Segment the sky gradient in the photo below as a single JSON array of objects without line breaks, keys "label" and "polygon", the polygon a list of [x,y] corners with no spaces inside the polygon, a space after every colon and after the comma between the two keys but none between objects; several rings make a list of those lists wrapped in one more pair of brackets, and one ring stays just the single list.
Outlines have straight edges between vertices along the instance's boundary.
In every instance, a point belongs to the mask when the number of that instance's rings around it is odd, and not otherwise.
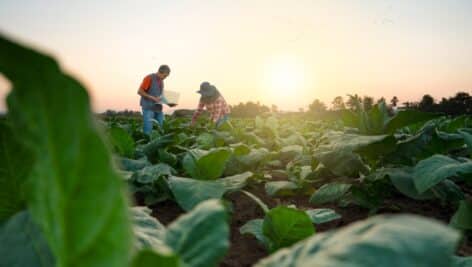
[{"label": "sky gradient", "polygon": [[[25,0],[21,1],[1,0],[0,5],[0,32],[32,45],[55,56],[63,67],[81,81],[91,94],[95,111],[131,109],[139,110],[138,86],[145,75],[156,71],[160,64],[168,64],[173,71],[166,81],[166,89],[181,92],[180,108],[195,108],[198,102],[196,91],[202,81],[208,81],[216,85],[230,104],[256,100],[268,105],[274,104],[284,111],[306,108],[316,97],[329,104],[336,95],[355,94],[390,98],[396,94],[401,102],[420,99],[427,92],[437,99],[461,91],[472,92],[472,0],[425,0],[415,1],[403,0],[339,1],[335,0],[297,1],[204,0],[198,1],[93,1]],[[4,98],[8,91],[9,84],[0,77],[0,98]],[[1,100],[0,110],[5,110],[5,103]]]}]

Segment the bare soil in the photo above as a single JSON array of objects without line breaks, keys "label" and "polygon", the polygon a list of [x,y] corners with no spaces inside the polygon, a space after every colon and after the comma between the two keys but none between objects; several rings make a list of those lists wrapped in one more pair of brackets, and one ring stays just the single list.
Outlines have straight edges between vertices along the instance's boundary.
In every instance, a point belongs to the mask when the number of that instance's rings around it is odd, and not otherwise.
[{"label": "bare soil", "polygon": [[[253,237],[249,235],[240,235],[239,228],[250,220],[258,218],[263,218],[263,212],[256,203],[244,194],[239,192],[235,192],[225,197],[233,204],[233,213],[231,214],[230,235],[230,247],[228,252],[220,264],[220,267],[242,267],[251,266],[262,258],[268,256],[268,254],[263,246]],[[361,207],[357,206],[340,207],[334,204],[322,205],[316,206],[308,202],[309,196],[270,197],[266,195],[262,184],[260,185],[252,185],[245,189],[258,197],[271,208],[280,205],[284,205],[295,204],[299,209],[330,208],[342,215],[342,218],[328,223],[322,224],[316,226],[316,232],[323,232],[342,227],[354,222],[365,219],[369,217],[369,211]],[[395,194],[384,201],[384,203],[377,213],[378,214],[410,213],[424,216],[448,223],[455,211],[453,207],[447,205],[443,205],[438,201],[418,201],[405,197],[400,194]],[[153,216],[166,225],[173,221],[184,212],[174,201],[166,201],[151,207]],[[472,256],[472,237],[466,236],[457,251],[457,255],[466,256]],[[139,196],[135,196],[138,204],[142,204],[142,200]]]}]

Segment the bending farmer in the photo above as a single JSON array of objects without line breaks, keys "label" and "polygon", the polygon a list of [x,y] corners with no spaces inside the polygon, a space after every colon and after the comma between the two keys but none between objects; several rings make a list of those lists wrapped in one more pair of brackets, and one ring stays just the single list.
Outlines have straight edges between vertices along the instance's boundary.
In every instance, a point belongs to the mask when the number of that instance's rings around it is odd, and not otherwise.
[{"label": "bending farmer", "polygon": [[211,120],[215,123],[217,128],[226,121],[229,117],[230,109],[222,95],[219,92],[216,87],[212,85],[208,82],[203,82],[200,86],[200,90],[196,92],[201,94],[201,95],[198,107],[193,116],[192,119],[191,125],[194,125],[198,117],[203,111],[205,107],[211,116]]},{"label": "bending farmer", "polygon": [[161,97],[164,89],[164,85],[163,80],[168,76],[170,72],[170,68],[166,65],[161,65],[159,68],[157,73],[153,73],[146,76],[143,80],[139,88],[138,93],[141,97],[140,104],[142,108],[143,120],[143,132],[146,134],[150,134],[152,129],[152,123],[151,119],[155,119],[161,127],[164,120],[163,107],[161,103]]}]

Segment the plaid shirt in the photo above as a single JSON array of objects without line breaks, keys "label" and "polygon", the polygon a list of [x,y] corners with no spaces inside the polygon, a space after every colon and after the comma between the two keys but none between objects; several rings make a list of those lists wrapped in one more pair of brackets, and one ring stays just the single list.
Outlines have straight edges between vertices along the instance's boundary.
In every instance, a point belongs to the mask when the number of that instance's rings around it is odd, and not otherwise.
[{"label": "plaid shirt", "polygon": [[197,109],[194,114],[192,118],[192,123],[194,123],[198,117],[203,111],[204,107],[206,106],[207,111],[209,112],[211,116],[211,121],[216,122],[225,115],[230,113],[230,111],[229,107],[226,102],[222,96],[219,96],[214,102],[206,104],[200,101]]}]

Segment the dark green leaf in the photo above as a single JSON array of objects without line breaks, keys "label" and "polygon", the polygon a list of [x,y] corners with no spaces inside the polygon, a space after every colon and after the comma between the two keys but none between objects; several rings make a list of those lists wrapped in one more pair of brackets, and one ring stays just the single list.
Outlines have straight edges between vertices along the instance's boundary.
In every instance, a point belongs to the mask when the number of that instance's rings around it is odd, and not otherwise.
[{"label": "dark green leaf", "polygon": [[291,267],[295,266],[344,267],[362,267],[371,266],[394,267],[400,266],[405,267],[439,267],[452,266],[453,256],[460,238],[458,232],[435,221],[417,216],[407,215],[397,216],[378,216],[352,224],[336,231],[318,234],[285,250],[281,250],[257,263],[254,267]]},{"label": "dark green leaf", "polygon": [[341,218],[341,215],[337,213],[334,210],[330,209],[324,208],[322,209],[313,209],[304,211],[309,215],[309,216],[314,224],[320,224],[332,221]]},{"label": "dark green leaf", "polygon": [[331,184],[326,184],[321,187],[317,190],[315,192],[310,198],[310,203],[315,204],[322,204],[324,203],[336,201],[343,197],[349,190],[352,186],[350,184],[330,183]]},{"label": "dark green leaf", "polygon": [[0,223],[6,220],[14,214],[24,209],[26,207],[22,186],[25,182],[33,164],[32,154],[16,139],[9,125],[5,122],[0,122]]},{"label": "dark green leaf", "polygon": [[309,216],[303,211],[287,207],[279,206],[266,213],[263,224],[263,235],[267,238],[269,245],[269,250],[274,251],[284,247],[287,247],[310,236],[316,232]]},{"label": "dark green leaf", "polygon": [[422,193],[449,177],[456,176],[472,174],[472,161],[460,162],[454,159],[441,155],[435,155],[431,157],[421,161],[415,166],[413,176],[414,174],[414,182],[418,192]]},{"label": "dark green leaf", "polygon": [[0,71],[11,81],[13,89],[7,100],[9,115],[15,136],[19,138],[32,153],[36,160],[29,181],[31,185],[28,197],[28,205],[33,217],[39,224],[56,258],[58,266],[127,266],[130,260],[131,234],[123,182],[113,168],[110,154],[96,127],[89,105],[89,98],[85,89],[75,80],[61,71],[58,64],[51,58],[0,37]]},{"label": "dark green leaf", "polygon": [[55,260],[44,237],[39,227],[32,221],[31,217],[27,211],[23,211],[13,216],[0,227],[0,265],[5,267],[9,266],[22,267],[51,267],[55,266]]}]

